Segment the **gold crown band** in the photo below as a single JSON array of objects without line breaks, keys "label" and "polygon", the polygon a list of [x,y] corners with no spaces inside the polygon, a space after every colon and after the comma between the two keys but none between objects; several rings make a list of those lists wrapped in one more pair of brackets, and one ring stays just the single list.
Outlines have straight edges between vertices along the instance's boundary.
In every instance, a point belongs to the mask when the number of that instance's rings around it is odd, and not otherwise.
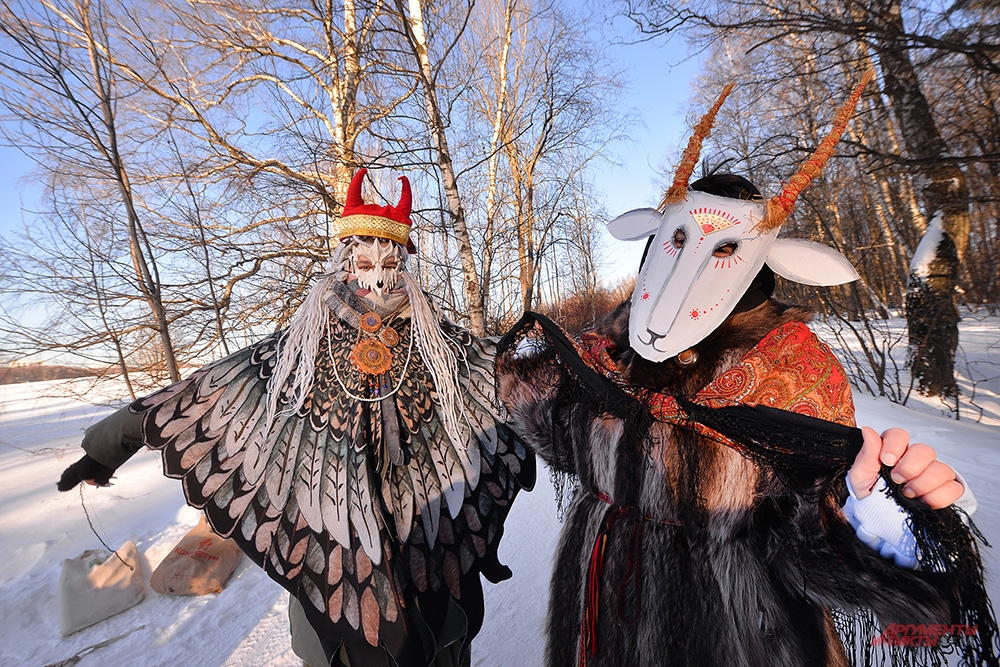
[{"label": "gold crown band", "polygon": [[407,245],[411,226],[384,217],[365,214],[348,215],[340,219],[338,235],[341,239],[350,236],[370,236],[389,239],[402,245]]}]

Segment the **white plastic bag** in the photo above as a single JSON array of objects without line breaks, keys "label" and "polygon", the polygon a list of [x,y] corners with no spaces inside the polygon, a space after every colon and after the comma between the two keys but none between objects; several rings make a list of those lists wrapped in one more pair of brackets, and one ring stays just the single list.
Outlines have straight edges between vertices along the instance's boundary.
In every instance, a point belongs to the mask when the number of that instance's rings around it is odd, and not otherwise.
[{"label": "white plastic bag", "polygon": [[59,583],[60,632],[64,637],[132,607],[144,599],[144,587],[138,564],[137,551],[134,542],[128,541],[118,551],[118,557],[103,550],[88,550],[76,558],[64,560]]}]

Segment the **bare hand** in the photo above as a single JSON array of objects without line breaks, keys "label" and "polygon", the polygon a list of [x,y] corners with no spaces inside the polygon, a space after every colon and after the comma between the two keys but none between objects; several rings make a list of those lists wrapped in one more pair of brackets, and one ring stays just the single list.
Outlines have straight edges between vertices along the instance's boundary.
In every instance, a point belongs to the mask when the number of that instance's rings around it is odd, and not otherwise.
[{"label": "bare hand", "polygon": [[871,428],[863,426],[864,444],[848,474],[855,493],[860,500],[868,496],[878,477],[882,464],[891,467],[891,479],[901,485],[904,496],[919,499],[933,509],[939,509],[949,506],[962,495],[964,488],[957,480],[953,469],[937,460],[935,450],[924,444],[909,444],[909,434],[904,430],[896,428],[887,430],[880,436]]}]

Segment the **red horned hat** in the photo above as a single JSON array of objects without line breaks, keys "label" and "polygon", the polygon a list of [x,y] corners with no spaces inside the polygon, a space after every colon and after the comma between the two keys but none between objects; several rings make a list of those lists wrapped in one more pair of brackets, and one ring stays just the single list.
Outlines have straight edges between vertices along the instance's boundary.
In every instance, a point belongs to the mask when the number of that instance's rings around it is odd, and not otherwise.
[{"label": "red horned hat", "polygon": [[338,238],[342,241],[349,236],[367,236],[387,239],[405,246],[411,253],[415,251],[408,237],[412,227],[410,217],[412,198],[408,179],[404,176],[398,177],[402,184],[400,198],[396,206],[383,206],[365,203],[360,189],[368,169],[362,168],[356,172],[350,184],[345,204],[338,227]]}]

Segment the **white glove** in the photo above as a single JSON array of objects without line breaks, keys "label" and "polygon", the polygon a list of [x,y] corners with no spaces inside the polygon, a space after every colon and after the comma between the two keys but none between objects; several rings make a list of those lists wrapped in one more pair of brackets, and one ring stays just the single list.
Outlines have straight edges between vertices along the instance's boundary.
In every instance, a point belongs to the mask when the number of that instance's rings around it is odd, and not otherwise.
[{"label": "white glove", "polygon": [[871,492],[864,500],[858,498],[848,478],[847,484],[850,493],[843,510],[860,540],[880,553],[882,557],[893,560],[900,568],[915,569],[918,563],[916,549],[916,540],[908,524],[909,514],[886,493],[887,485],[880,476]]},{"label": "white glove", "polygon": [[[877,551],[885,558],[891,558],[898,566],[908,569],[915,569],[918,563],[916,541],[908,522],[910,515],[887,494],[885,481],[880,476],[871,492],[864,500],[859,500],[851,484],[848,475],[847,484],[849,496],[843,510],[860,540]],[[963,494],[953,505],[963,510],[971,516],[977,507],[977,501],[964,479],[956,471],[956,479],[963,485]]]}]

